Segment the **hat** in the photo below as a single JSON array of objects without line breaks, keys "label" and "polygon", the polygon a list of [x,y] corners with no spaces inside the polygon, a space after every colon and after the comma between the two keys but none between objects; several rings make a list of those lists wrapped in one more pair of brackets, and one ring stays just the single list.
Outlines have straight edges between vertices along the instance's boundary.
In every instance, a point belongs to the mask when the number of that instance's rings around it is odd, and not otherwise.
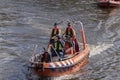
[{"label": "hat", "polygon": [[57,26],[58,24],[59,23],[54,23],[54,26]]},{"label": "hat", "polygon": [[68,26],[71,26],[71,24],[72,23],[68,22]]}]

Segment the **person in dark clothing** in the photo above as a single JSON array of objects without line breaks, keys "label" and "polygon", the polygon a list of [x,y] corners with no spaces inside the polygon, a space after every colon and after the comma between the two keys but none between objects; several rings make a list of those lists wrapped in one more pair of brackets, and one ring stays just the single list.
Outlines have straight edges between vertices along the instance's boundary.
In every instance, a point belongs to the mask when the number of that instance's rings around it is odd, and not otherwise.
[{"label": "person in dark clothing", "polygon": [[48,52],[44,52],[41,56],[41,62],[50,62],[51,61],[50,58],[50,54]]}]

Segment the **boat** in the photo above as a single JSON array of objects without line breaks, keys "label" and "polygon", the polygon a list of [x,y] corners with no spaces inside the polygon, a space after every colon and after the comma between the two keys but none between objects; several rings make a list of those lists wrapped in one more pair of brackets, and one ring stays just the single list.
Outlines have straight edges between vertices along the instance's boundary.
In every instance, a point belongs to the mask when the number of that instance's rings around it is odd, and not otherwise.
[{"label": "boat", "polygon": [[120,0],[98,0],[97,2],[98,6],[103,7],[116,7],[120,6]]},{"label": "boat", "polygon": [[73,52],[72,47],[68,49],[70,49],[70,50],[67,55],[66,53],[65,56],[61,58],[58,56],[52,57],[52,60],[47,62],[40,61],[40,57],[42,53],[40,54],[36,54],[32,55],[32,56],[29,61],[30,63],[29,68],[33,70],[32,71],[35,75],[48,77],[55,77],[59,76],[68,75],[76,72],[80,70],[84,65],[88,63],[89,59],[89,49],[86,44],[86,40],[84,31],[82,22],[77,21],[79,22],[76,23],[80,23],[81,26],[79,34],[80,33],[82,34],[80,35],[82,39],[81,46],[82,49],[81,50],[77,52]]}]

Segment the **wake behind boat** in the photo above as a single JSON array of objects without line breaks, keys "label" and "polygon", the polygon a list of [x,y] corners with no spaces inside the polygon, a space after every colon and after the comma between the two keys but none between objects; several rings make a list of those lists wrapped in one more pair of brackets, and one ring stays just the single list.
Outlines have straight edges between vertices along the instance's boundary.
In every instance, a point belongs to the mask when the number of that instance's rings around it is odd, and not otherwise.
[{"label": "wake behind boat", "polygon": [[[30,59],[30,66],[28,67],[32,68],[33,71],[36,75],[41,76],[56,76],[67,75],[75,72],[81,69],[81,67],[82,67],[88,62],[89,56],[89,52],[88,48],[86,44],[85,33],[84,35],[83,24],[80,22],[79,22],[81,25],[80,31],[82,40],[82,46],[80,47],[84,47],[78,51],[75,51],[75,47],[73,46],[77,45],[81,46],[79,44],[75,42],[73,45],[70,41],[71,41],[71,39],[66,38],[62,38],[63,42],[64,40],[63,50],[64,56],[60,56],[54,48],[52,44],[49,43],[48,46],[48,48],[43,50],[45,51],[40,54],[34,54]],[[71,44],[71,46],[67,47],[67,44]],[[56,54],[56,56],[52,55],[55,54]],[[72,40],[72,41],[74,42],[74,40]],[[79,35],[78,33],[77,35]]]},{"label": "wake behind boat", "polygon": [[116,7],[120,6],[120,0],[98,0],[97,4],[99,5],[97,6],[104,7]]}]

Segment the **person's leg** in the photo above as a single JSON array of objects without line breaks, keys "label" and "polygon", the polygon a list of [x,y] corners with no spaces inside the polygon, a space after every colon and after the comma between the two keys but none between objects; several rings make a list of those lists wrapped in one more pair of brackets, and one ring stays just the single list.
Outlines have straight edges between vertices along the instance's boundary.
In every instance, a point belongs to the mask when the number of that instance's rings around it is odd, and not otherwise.
[{"label": "person's leg", "polygon": [[51,43],[53,46],[54,40],[55,39],[51,39],[50,41],[50,45]]}]

